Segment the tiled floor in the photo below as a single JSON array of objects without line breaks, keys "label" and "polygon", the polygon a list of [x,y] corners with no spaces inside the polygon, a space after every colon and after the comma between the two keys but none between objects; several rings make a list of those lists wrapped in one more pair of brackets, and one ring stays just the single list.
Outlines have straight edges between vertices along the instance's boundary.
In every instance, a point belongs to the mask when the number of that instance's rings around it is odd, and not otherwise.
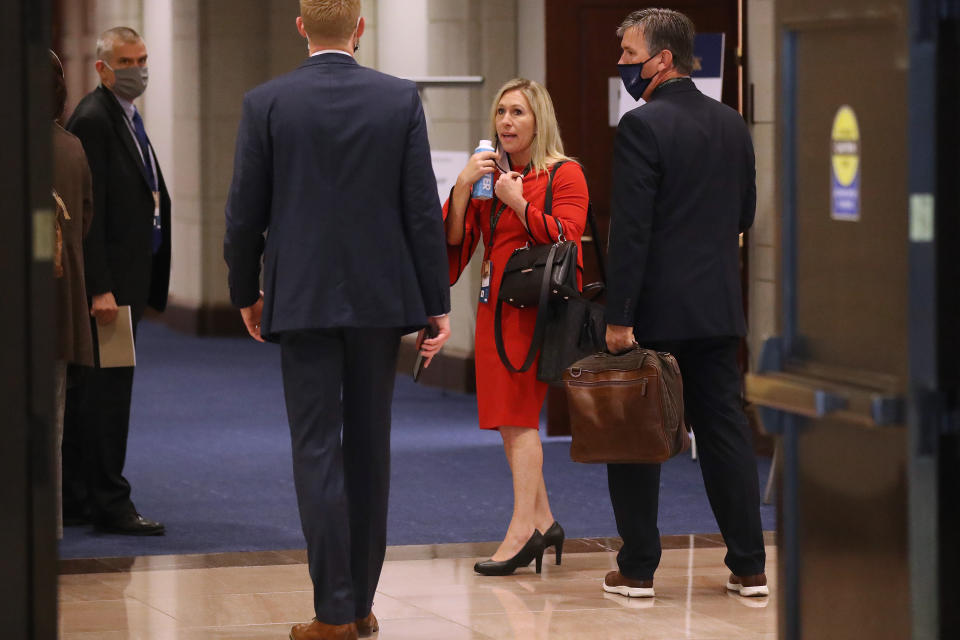
[{"label": "tiled floor", "polygon": [[[776,636],[775,547],[768,538],[767,571],[773,596],[752,600],[725,592],[726,571],[722,561],[725,550],[714,536],[674,536],[664,539],[664,553],[655,581],[656,599],[630,599],[603,593],[599,584],[605,572],[615,567],[615,540],[569,541],[560,567],[545,558],[543,575],[536,575],[531,567],[509,577],[482,577],[472,571],[473,562],[490,554],[495,545],[446,545],[390,548],[373,610],[381,621],[380,640],[413,639],[515,639],[522,640],[605,639],[706,639],[773,640]],[[292,624],[312,617],[312,591],[301,551],[202,556],[176,556],[63,562],[60,583],[60,626],[62,640],[182,640],[286,638]]]}]

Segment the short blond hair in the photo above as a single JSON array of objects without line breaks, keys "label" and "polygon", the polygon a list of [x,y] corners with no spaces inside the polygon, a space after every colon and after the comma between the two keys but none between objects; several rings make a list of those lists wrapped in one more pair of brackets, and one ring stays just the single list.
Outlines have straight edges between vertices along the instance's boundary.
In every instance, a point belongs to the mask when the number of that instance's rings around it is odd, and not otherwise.
[{"label": "short blond hair", "polygon": [[546,88],[538,82],[522,78],[513,78],[501,87],[493,101],[491,112],[491,131],[493,139],[497,137],[496,126],[498,105],[506,93],[517,90],[523,94],[529,104],[535,119],[535,135],[531,144],[531,167],[537,172],[544,171],[556,162],[574,159],[565,155],[558,122],[552,100]]},{"label": "short blond hair", "polygon": [[361,0],[300,0],[300,13],[305,30],[310,38],[322,41],[345,41],[349,39],[356,28],[361,14]]}]

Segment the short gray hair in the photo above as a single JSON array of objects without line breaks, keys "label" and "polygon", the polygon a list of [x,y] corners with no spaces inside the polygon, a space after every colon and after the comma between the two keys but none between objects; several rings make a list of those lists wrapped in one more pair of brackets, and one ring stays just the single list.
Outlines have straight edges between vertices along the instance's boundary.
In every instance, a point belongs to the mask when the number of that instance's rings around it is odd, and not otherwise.
[{"label": "short gray hair", "polygon": [[109,29],[105,31],[98,37],[96,45],[96,53],[97,59],[111,62],[115,45],[119,42],[127,44],[131,44],[136,43],[142,40],[141,36],[133,29],[128,27],[121,26]]},{"label": "short gray hair", "polygon": [[684,14],[670,9],[656,8],[649,8],[631,12],[617,29],[617,35],[621,40],[628,29],[640,28],[649,53],[655,55],[663,50],[670,50],[673,55],[674,66],[683,74],[692,73],[694,66],[694,48],[695,30],[693,22]]}]

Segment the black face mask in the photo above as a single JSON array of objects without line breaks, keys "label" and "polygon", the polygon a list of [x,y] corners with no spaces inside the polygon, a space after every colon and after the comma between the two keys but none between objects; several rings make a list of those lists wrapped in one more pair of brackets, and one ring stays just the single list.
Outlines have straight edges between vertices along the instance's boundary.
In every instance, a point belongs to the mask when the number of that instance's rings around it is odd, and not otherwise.
[{"label": "black face mask", "polygon": [[640,63],[624,64],[618,64],[618,70],[625,86],[628,92],[638,102],[652,81],[654,76],[645,79],[641,76],[644,65],[654,58],[660,53],[651,56],[645,61]]}]

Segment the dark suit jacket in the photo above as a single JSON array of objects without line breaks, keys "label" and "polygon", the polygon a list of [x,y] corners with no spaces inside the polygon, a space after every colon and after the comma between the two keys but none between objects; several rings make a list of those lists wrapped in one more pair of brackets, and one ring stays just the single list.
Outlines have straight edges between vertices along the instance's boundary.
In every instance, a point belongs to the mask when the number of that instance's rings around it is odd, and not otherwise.
[{"label": "dark suit jacket", "polygon": [[262,336],[275,340],[282,331],[342,327],[402,327],[411,329],[425,326],[427,316],[449,312],[446,252],[442,218],[421,103],[415,84],[361,66],[350,56],[327,52],[307,59],[297,69],[251,90],[245,97],[237,141],[234,174],[227,205],[224,247],[232,302],[240,308],[253,304],[258,298],[261,254],[264,258]]},{"label": "dark suit jacket", "polygon": [[161,311],[166,307],[170,270],[170,226],[171,202],[155,154],[152,159],[156,167],[160,194],[161,223],[163,240],[157,255],[152,252],[154,204],[145,169],[135,142],[125,122],[125,114],[115,96],[102,85],[81,99],[67,125],[67,129],[81,140],[92,173],[94,212],[93,222],[84,244],[84,253],[86,288],[89,296],[113,292],[118,305],[131,305],[135,316],[139,318],[147,304]]},{"label": "dark suit jacket", "polygon": [[614,153],[607,304],[607,323],[634,327],[639,342],[745,335],[745,329],[739,267],[738,234],[750,227],[754,218],[756,201],[754,148],[746,125],[738,112],[700,93],[688,78],[658,88],[649,102],[623,115],[617,130]]}]

